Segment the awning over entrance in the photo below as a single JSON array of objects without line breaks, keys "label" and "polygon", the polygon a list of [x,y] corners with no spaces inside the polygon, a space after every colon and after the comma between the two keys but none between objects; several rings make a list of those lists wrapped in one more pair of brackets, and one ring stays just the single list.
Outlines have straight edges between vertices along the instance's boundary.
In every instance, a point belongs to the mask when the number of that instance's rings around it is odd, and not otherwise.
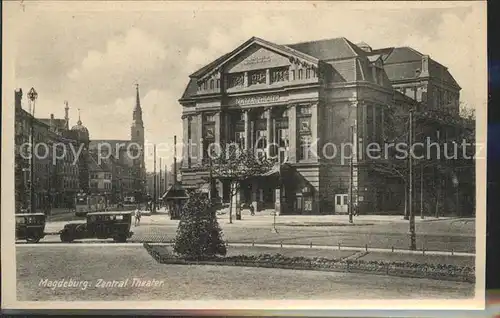
[{"label": "awning over entrance", "polygon": [[260,175],[261,176],[267,176],[280,175],[281,169],[281,167],[279,166],[274,166],[272,169]]},{"label": "awning over entrance", "polygon": [[175,183],[169,187],[166,192],[162,195],[161,200],[169,200],[184,199],[188,199],[189,197],[186,192],[185,188],[179,183]]}]

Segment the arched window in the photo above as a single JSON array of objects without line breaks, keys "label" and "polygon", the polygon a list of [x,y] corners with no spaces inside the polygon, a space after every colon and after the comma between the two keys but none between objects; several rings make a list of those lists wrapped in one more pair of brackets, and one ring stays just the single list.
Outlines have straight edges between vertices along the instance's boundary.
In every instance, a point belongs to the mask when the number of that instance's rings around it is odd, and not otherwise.
[{"label": "arched window", "polygon": [[210,89],[214,89],[214,80],[212,80],[214,79],[210,80]]},{"label": "arched window", "polygon": [[301,69],[299,69],[298,74],[298,79],[302,79],[303,77],[303,70]]}]

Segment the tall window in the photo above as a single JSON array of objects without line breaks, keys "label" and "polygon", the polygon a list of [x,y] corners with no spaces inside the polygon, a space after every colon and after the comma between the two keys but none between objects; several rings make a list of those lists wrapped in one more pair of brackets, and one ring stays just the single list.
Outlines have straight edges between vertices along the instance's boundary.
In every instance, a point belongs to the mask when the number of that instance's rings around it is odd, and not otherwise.
[{"label": "tall window", "polygon": [[288,76],[289,72],[288,71],[288,67],[283,67],[285,68],[280,68],[272,69],[271,72],[271,83],[281,82],[286,81],[288,81]]},{"label": "tall window", "polygon": [[249,85],[264,84],[266,83],[266,70],[257,70],[259,71],[254,71],[249,73]]},{"label": "tall window", "polygon": [[260,131],[257,131],[256,139],[257,143],[257,148],[261,149],[265,149],[267,146],[267,131],[262,130],[258,130]]},{"label": "tall window", "polygon": [[306,160],[310,158],[311,148],[311,141],[312,139],[310,135],[304,135],[300,137],[300,143],[299,156],[299,160]]},{"label": "tall window", "polygon": [[212,78],[210,81],[210,89],[214,89],[214,81]]},{"label": "tall window", "polygon": [[244,74],[242,73],[234,73],[236,74],[232,74],[228,75],[228,87],[231,88],[236,87],[240,87],[244,86]]},{"label": "tall window", "polygon": [[236,132],[235,135],[235,141],[238,145],[240,149],[244,149],[245,145],[245,133],[243,132]]},{"label": "tall window", "polygon": [[366,140],[370,142],[373,141],[374,131],[374,125],[373,106],[371,105],[367,105],[366,108],[366,125],[367,129],[366,134]]},{"label": "tall window", "polygon": [[299,81],[301,79],[303,79],[303,69],[299,69],[298,72],[298,77]]},{"label": "tall window", "polygon": [[311,130],[311,106],[305,105],[298,108],[298,131],[300,135],[299,154],[299,160],[306,160],[310,158],[311,150],[312,131]]}]

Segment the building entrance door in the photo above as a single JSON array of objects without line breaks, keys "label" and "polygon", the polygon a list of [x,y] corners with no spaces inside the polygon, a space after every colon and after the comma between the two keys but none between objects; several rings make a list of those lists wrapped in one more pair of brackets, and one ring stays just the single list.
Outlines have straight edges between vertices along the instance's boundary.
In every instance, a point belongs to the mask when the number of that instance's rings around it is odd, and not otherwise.
[{"label": "building entrance door", "polygon": [[347,214],[348,212],[348,195],[346,194],[336,194],[335,197],[335,213],[338,214]]}]

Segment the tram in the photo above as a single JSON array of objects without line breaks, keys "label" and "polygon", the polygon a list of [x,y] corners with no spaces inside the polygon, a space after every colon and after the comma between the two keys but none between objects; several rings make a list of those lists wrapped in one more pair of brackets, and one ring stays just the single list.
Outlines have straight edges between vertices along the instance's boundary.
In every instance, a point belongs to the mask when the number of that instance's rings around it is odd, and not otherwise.
[{"label": "tram", "polygon": [[108,207],[108,200],[106,196],[101,194],[94,194],[78,193],[75,198],[75,215],[78,217],[86,217],[87,213],[96,212],[102,212],[107,211]]}]

